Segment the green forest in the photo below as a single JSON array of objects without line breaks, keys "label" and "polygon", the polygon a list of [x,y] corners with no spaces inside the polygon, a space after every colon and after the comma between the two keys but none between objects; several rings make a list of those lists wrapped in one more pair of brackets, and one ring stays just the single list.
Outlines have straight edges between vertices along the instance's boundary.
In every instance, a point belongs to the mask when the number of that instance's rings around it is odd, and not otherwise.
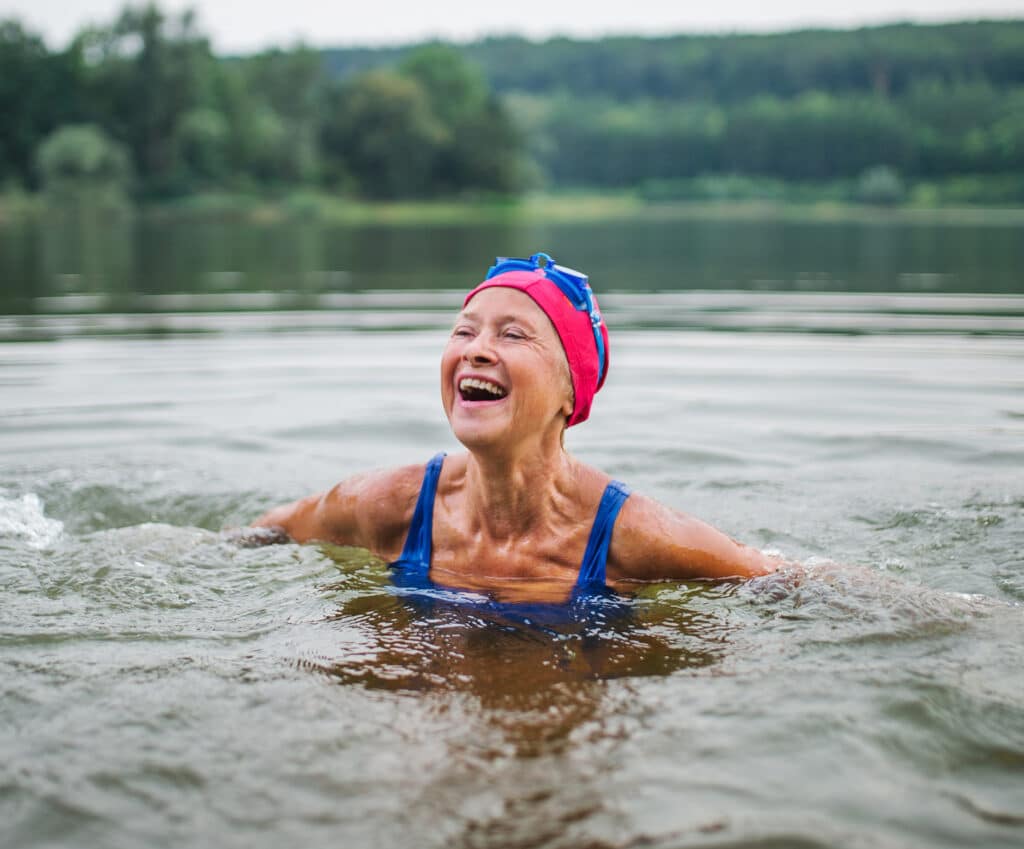
[{"label": "green forest", "polygon": [[53,49],[15,20],[0,21],[0,190],[54,193],[81,189],[149,201],[213,192],[271,194],[302,189],[361,199],[507,197],[531,190],[631,191],[648,200],[766,199],[1019,205],[1024,202],[1024,21],[888,26],[845,31],[804,31],[770,35],[719,35],[532,41],[509,37],[459,45],[435,43],[398,48],[317,50],[299,45],[246,56],[216,56],[194,14],[172,15],[150,6],[128,7],[107,26],[84,29],[63,49]]}]

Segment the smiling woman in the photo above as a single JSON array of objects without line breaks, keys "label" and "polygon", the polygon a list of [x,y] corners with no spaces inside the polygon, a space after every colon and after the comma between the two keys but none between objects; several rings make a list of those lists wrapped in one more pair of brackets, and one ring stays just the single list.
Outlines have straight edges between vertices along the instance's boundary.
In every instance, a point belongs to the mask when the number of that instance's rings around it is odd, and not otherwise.
[{"label": "smiling woman", "polygon": [[561,344],[544,312],[524,292],[497,286],[481,293],[461,312],[442,358],[442,398],[453,432],[462,444],[471,449],[489,444],[507,450],[518,440],[545,442],[545,431],[552,430],[560,436],[573,414],[574,394]]},{"label": "smiling woman", "polygon": [[699,578],[746,578],[773,572],[781,562],[734,541],[708,525],[630,490],[623,484],[573,458],[564,448],[564,429],[586,420],[609,367],[609,339],[599,308],[584,275],[557,265],[544,253],[525,260],[499,260],[484,282],[468,293],[441,358],[441,397],[452,431],[468,452],[448,457],[437,455],[429,463],[369,473],[343,481],[328,491],[270,511],[254,524],[277,529],[296,541],[319,540],[364,547],[391,562],[398,572],[448,587],[482,589],[501,595],[516,581],[516,594],[541,599],[567,600],[581,593],[623,588],[636,581]]}]

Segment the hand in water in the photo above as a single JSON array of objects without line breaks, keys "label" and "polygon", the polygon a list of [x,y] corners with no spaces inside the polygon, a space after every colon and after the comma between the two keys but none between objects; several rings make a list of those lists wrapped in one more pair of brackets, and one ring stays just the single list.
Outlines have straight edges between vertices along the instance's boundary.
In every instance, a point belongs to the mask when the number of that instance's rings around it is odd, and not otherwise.
[{"label": "hand in water", "polygon": [[276,527],[245,527],[227,529],[221,532],[222,538],[226,541],[236,543],[239,547],[250,548],[293,542],[283,529]]}]

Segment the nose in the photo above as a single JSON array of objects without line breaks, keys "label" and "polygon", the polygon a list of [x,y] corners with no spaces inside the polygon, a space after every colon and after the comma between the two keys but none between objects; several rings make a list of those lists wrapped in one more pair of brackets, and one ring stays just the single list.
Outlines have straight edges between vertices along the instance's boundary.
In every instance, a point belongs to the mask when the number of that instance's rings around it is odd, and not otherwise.
[{"label": "nose", "polygon": [[494,364],[497,358],[493,349],[492,342],[489,333],[482,332],[475,335],[463,350],[463,357],[465,361],[473,365],[483,365]]}]

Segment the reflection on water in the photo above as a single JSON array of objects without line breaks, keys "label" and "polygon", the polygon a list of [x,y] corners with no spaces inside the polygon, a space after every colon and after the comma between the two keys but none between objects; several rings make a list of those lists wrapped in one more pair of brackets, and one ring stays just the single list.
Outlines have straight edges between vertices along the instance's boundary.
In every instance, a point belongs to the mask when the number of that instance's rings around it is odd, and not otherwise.
[{"label": "reflection on water", "polygon": [[[325,617],[337,646],[337,656],[303,657],[298,663],[341,682],[379,690],[471,695],[501,729],[506,742],[522,755],[564,745],[572,731],[596,715],[605,691],[602,682],[619,678],[668,675],[683,670],[696,670],[712,666],[728,648],[728,623],[682,604],[658,604],[656,585],[634,595],[592,595],[564,604],[503,602],[478,592],[427,589],[409,592],[391,581],[387,567],[362,550],[322,546],[343,571],[343,579],[319,587],[327,598],[337,598],[337,611]],[[727,585],[696,584],[686,591],[687,597],[724,598],[732,592]]]},{"label": "reflection on water", "polygon": [[917,220],[905,217],[826,219],[763,214],[749,217],[703,217],[690,211],[654,215],[641,210],[631,218],[577,222],[534,222],[518,217],[467,224],[342,225],[293,216],[258,222],[250,217],[208,214],[103,212],[0,221],[0,342],[127,334],[156,336],[233,332],[392,330],[445,327],[466,288],[479,279],[492,255],[531,253],[541,245],[588,271],[609,321],[614,327],[845,333],[1024,334],[1024,219]]},{"label": "reflection on water", "polygon": [[318,297],[342,292],[401,289],[464,289],[480,277],[494,254],[529,255],[542,246],[588,271],[598,292],[702,290],[868,292],[1021,293],[1020,267],[1024,266],[1024,223],[1017,217],[975,215],[965,220],[921,219],[884,213],[841,219],[785,215],[770,210],[744,217],[717,217],[684,210],[654,214],[651,210],[612,220],[536,222],[524,216],[465,224],[333,224],[313,218],[286,217],[260,221],[243,215],[162,211],[135,215],[109,211],[54,211],[39,219],[0,221],[0,311],[10,314],[45,314],[54,309],[96,312],[171,310],[181,295],[208,296],[232,309],[268,307],[256,293],[278,293],[271,308],[318,308]]},{"label": "reflection on water", "polygon": [[[38,299],[36,305],[46,310],[44,314],[0,316],[0,341],[50,341],[67,337],[121,335],[160,337],[180,335],[243,333],[394,331],[429,329],[447,331],[464,293],[457,291],[420,291],[308,295],[299,299],[292,293],[261,293],[218,295],[133,295],[131,312],[107,312],[110,305],[104,296],[68,296]],[[1024,335],[1024,295],[966,295],[852,294],[700,291],[665,293],[612,293],[601,296],[604,317],[615,330],[644,329],[822,333],[850,335],[914,333],[929,334]]]}]

